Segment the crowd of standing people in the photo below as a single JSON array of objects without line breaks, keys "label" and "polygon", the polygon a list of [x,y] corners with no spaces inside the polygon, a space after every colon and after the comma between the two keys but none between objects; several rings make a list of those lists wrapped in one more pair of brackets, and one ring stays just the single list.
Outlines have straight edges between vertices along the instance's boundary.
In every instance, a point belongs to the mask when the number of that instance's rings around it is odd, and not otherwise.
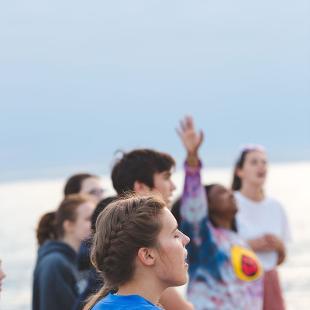
[{"label": "crowd of standing people", "polygon": [[[33,278],[32,310],[164,309],[173,310],[251,309],[278,310],[286,309],[276,268],[285,261],[287,244],[290,239],[289,225],[283,208],[277,201],[267,196],[264,189],[268,168],[267,154],[263,147],[256,145],[248,145],[241,152],[234,168],[232,185],[230,189],[220,184],[202,184],[203,160],[198,153],[205,138],[203,132],[197,132],[192,117],[186,117],[181,121],[177,132],[186,154],[184,165],[185,180],[182,196],[173,203],[172,198],[175,186],[171,179],[176,162],[170,154],[149,149],[136,149],[122,155],[114,164],[111,174],[112,183],[116,192],[115,196],[106,197],[99,177],[88,173],[74,175],[68,179],[64,187],[64,197],[57,209],[41,216],[36,232],[38,247],[38,253]],[[186,296],[182,296],[176,287],[187,284]],[[0,289],[3,276],[0,260]]]}]

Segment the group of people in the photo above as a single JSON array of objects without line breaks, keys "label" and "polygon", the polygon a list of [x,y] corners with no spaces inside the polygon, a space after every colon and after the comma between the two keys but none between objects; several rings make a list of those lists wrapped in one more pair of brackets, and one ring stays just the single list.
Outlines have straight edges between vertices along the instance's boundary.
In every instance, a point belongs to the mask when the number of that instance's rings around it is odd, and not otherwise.
[{"label": "group of people", "polygon": [[265,151],[262,147],[255,145],[248,146],[243,149],[236,163],[233,176],[232,188],[228,189],[219,184],[202,185],[200,172],[202,168],[202,162],[198,155],[200,146],[203,141],[203,134],[195,131],[194,124],[192,118],[186,118],[181,124],[179,134],[187,153],[185,164],[185,181],[183,193],[181,199],[175,203],[173,211],[181,224],[181,230],[191,238],[191,242],[188,247],[189,255],[189,280],[187,297],[193,304],[196,309],[273,309],[278,310],[285,309],[276,267],[284,261],[286,244],[289,240],[290,236],[287,220],[283,209],[279,203],[265,195],[264,188],[267,171],[267,160]]},{"label": "group of people", "polygon": [[[172,204],[172,196],[175,186],[171,179],[175,161],[169,154],[149,149],[137,149],[124,154],[114,164],[111,175],[112,183],[117,195],[105,198],[99,177],[88,174],[79,174],[70,178],[65,185],[64,198],[57,210],[43,215],[37,227],[38,256],[34,272],[32,310],[70,309],[74,310],[129,309],[203,310],[210,309],[249,309],[280,310],[285,309],[276,267],[284,262],[286,254],[286,245],[290,237],[288,223],[283,209],[279,203],[265,195],[264,187],[267,171],[267,159],[265,150],[261,146],[252,145],[243,149],[236,163],[231,190],[219,184],[204,185],[201,180],[202,160],[199,156],[199,151],[204,139],[203,133],[196,131],[192,117],[185,117],[180,123],[178,134],[186,152],[184,167],[185,175],[184,188],[181,197]],[[187,283],[186,297],[182,296],[176,288]]]}]

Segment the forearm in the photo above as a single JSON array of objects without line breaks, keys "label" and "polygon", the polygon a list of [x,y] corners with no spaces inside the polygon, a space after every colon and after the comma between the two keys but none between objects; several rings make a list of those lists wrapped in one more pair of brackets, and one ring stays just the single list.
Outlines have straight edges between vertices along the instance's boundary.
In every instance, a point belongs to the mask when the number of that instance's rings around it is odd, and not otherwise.
[{"label": "forearm", "polygon": [[286,256],[286,249],[285,244],[281,241],[280,240],[277,244],[277,248],[276,249],[278,256],[278,258],[277,265],[281,265],[285,260]]},{"label": "forearm", "polygon": [[[206,196],[201,180],[201,176],[200,172],[201,168],[201,164],[198,158],[195,159],[191,158],[191,163],[187,160],[185,163],[185,180],[183,193],[182,197],[181,208],[181,213],[182,219],[192,224],[199,224],[202,219],[207,216],[207,201]],[[196,160],[194,164],[193,165],[193,160]]]},{"label": "forearm", "polygon": [[282,263],[285,257],[285,246],[283,242],[278,238],[273,235],[267,234],[258,238],[252,239],[247,241],[250,247],[256,252],[265,252],[276,251],[279,257],[278,264]]},{"label": "forearm", "polygon": [[284,251],[280,251],[279,250],[278,255],[277,265],[280,265],[285,261],[286,257],[286,252]]},{"label": "forearm", "polygon": [[184,187],[181,204],[181,214],[182,220],[187,222],[192,225],[197,225],[207,214],[206,196],[204,192],[204,189],[201,183],[201,175],[200,177],[201,164],[198,157],[198,152],[203,140],[203,134],[202,130],[198,133],[195,129],[194,122],[190,116],[186,116],[180,123],[180,127],[177,131],[183,143],[187,156],[185,164],[185,178]]},{"label": "forearm", "polygon": [[247,241],[247,242],[253,251],[258,252],[270,251],[272,249],[268,245],[264,238],[262,237],[257,238],[248,240]]}]

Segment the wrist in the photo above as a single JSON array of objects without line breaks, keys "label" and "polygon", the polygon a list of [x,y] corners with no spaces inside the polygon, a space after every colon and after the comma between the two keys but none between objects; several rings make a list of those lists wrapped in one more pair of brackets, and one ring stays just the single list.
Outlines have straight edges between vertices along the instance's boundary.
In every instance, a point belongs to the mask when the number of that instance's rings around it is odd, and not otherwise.
[{"label": "wrist", "polygon": [[200,163],[199,158],[197,152],[195,153],[190,153],[188,152],[186,160],[187,164],[191,167],[195,167],[199,166],[199,161]]}]

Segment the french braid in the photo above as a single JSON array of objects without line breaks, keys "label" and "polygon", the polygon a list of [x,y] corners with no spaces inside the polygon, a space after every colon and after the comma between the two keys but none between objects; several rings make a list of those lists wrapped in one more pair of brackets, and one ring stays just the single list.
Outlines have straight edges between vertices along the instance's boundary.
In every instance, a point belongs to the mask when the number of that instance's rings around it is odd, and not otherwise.
[{"label": "french braid", "polygon": [[89,310],[100,299],[106,295],[111,291],[117,291],[119,286],[125,283],[131,279],[135,271],[135,258],[138,252],[139,248],[156,246],[156,240],[161,228],[159,216],[161,212],[161,209],[165,207],[165,203],[158,199],[150,196],[146,197],[140,197],[132,195],[120,199],[111,203],[102,211],[97,220],[96,227],[91,255],[91,260],[93,264],[104,279],[104,285],[98,293],[92,296],[84,308],[84,310]]}]

